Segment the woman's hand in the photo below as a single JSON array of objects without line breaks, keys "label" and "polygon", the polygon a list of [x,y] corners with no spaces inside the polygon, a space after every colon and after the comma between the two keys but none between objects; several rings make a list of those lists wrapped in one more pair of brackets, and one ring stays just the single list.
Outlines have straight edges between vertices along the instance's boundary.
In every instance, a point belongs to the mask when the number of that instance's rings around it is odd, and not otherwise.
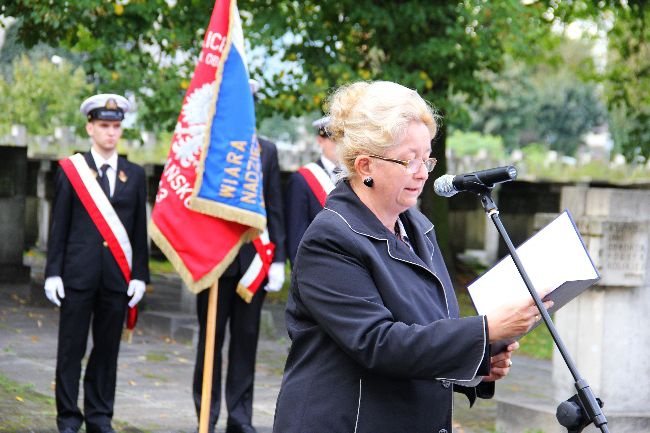
[{"label": "woman's hand", "polygon": [[519,342],[515,342],[506,347],[505,351],[491,357],[491,368],[490,375],[483,378],[483,382],[492,382],[504,378],[509,372],[510,368],[512,365],[511,356],[513,351],[519,348]]},{"label": "woman's hand", "polygon": [[[501,307],[494,311],[487,314],[489,336],[490,342],[514,338],[522,335],[528,331],[535,323],[541,319],[541,315],[532,298],[522,298],[521,300]],[[553,305],[553,301],[549,301],[544,302],[544,307],[547,309]],[[540,293],[540,297],[543,299],[549,291]]]}]

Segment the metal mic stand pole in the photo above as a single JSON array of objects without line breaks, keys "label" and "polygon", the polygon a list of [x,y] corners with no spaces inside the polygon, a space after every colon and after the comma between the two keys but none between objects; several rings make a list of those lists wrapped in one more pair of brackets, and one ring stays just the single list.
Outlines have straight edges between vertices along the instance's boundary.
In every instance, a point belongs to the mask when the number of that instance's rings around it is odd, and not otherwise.
[{"label": "metal mic stand pole", "polygon": [[501,222],[498,209],[491,196],[491,188],[484,187],[475,192],[480,198],[487,215],[492,219],[501,237],[504,241],[519,273],[524,281],[551,335],[574,379],[577,394],[560,404],[557,409],[556,416],[560,424],[568,429],[568,433],[579,433],[592,422],[604,433],[608,433],[607,420],[601,409],[603,403],[595,397],[586,380],[581,377],[575,365],[558,333],[550,316],[544,307],[543,303],[533,286],[504,227]]}]

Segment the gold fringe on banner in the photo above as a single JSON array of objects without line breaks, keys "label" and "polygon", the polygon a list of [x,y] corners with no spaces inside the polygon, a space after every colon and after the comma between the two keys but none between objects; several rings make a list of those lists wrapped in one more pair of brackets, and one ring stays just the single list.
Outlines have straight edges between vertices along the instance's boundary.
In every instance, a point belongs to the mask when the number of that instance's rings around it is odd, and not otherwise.
[{"label": "gold fringe on banner", "polygon": [[239,252],[241,245],[252,240],[259,235],[259,230],[252,228],[245,232],[240,239],[225,256],[223,260],[208,273],[195,282],[192,275],[172,245],[151,219],[149,226],[149,233],[152,239],[165,255],[178,273],[181,278],[191,292],[197,294],[202,291],[209,288],[222,274],[225,270],[234,260]]},{"label": "gold fringe on banner", "polygon": [[267,221],[266,217],[258,213],[221,203],[211,200],[193,196],[190,201],[190,206],[192,210],[211,216],[215,216],[226,220],[253,227],[259,231],[258,236],[266,227]]},{"label": "gold fringe on banner", "polygon": [[[249,291],[246,287],[241,284],[238,284],[236,290],[237,294],[247,303],[251,302],[254,295],[253,293]],[[262,289],[263,291],[263,288],[259,288]]]}]

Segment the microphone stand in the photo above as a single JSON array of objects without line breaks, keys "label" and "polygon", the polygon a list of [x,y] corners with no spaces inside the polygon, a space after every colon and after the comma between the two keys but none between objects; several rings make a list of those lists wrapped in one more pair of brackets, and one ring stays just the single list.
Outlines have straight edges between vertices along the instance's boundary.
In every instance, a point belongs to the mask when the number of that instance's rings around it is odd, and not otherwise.
[{"label": "microphone stand", "polygon": [[491,218],[501,237],[504,241],[519,273],[524,281],[551,335],[574,379],[577,393],[573,396],[559,405],[556,412],[557,421],[567,429],[569,433],[579,433],[591,423],[600,429],[602,433],[608,433],[607,420],[601,409],[603,402],[595,397],[586,380],[582,378],[559,335],[551,318],[534,288],[500,219],[498,209],[491,196],[492,186],[474,185],[471,191],[479,196],[483,207],[487,215]]}]

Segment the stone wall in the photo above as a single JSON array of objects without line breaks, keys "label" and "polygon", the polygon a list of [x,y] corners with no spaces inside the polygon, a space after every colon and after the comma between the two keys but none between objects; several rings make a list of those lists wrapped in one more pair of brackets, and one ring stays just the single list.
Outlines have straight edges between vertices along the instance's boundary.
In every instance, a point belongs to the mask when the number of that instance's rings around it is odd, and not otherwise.
[{"label": "stone wall", "polygon": [[23,248],[25,243],[25,226],[27,170],[27,151],[25,147],[0,146],[0,240],[0,282],[29,282],[29,269],[22,265]]},{"label": "stone wall", "polygon": [[[650,310],[650,190],[602,188],[582,186],[574,187],[566,186],[561,189],[560,207],[571,212],[594,264],[601,276],[599,282],[556,312],[554,320],[559,334],[580,374],[589,384],[595,395],[605,403],[603,411],[607,418],[610,431],[621,433],[650,432],[650,345],[650,327],[647,320]],[[546,433],[558,433],[564,431],[554,418],[555,406],[575,394],[574,381],[560,352],[555,348],[550,381],[540,384],[540,393],[552,386],[552,402],[529,405],[508,398],[498,401],[497,429],[505,433],[521,432],[524,425],[533,431],[540,430]],[[596,432],[600,430],[591,425],[584,432]],[[548,220],[549,215],[539,215],[539,221]]]}]

